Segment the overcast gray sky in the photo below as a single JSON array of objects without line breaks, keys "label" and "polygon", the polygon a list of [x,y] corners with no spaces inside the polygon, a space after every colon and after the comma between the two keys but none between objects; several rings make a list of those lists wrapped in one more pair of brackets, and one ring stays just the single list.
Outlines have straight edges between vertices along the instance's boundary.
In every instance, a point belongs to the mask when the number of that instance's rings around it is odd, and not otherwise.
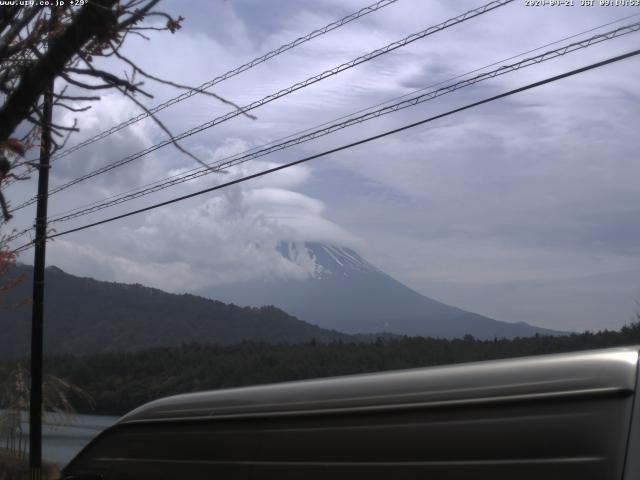
[{"label": "overcast gray sky", "polygon": [[[501,320],[524,321],[545,327],[572,330],[616,328],[632,320],[640,297],[640,163],[638,158],[640,114],[640,59],[635,58],[546,86],[260,179],[120,221],[54,240],[49,249],[47,261],[75,274],[116,281],[139,282],[179,293],[264,275],[296,275],[274,250],[280,240],[314,240],[353,247],[375,265],[416,290],[435,299]],[[640,12],[640,8],[592,6],[530,7],[518,1],[428,37],[255,110],[256,121],[240,117],[188,138],[183,144],[208,162],[225,157],[575,34]],[[175,34],[151,32],[151,41],[131,37],[124,51],[144,69],[177,82],[197,85],[293,39],[369,4],[368,0],[225,0],[163,1],[165,10],[185,16],[184,27]],[[486,2],[478,1],[401,0],[390,6],[281,55],[212,89],[216,93],[243,105]],[[52,225],[59,231],[202,188],[424,118],[562,72],[638,48],[640,33],[635,33],[523,70],[496,78],[421,105],[231,169],[226,175],[211,175],[75,221]],[[132,163],[51,197],[51,215],[193,168],[195,162],[169,146]],[[162,140],[165,134],[147,120],[57,162],[52,171],[52,187]],[[173,132],[180,132],[229,111],[229,107],[209,97],[196,96],[159,114]],[[138,113],[136,106],[112,92],[79,119],[82,130],[76,142]],[[12,186],[7,193],[15,204],[34,195],[35,181]],[[178,93],[173,88],[147,83],[156,99],[144,102],[151,106]],[[13,222],[16,228],[31,224],[35,209],[24,209]],[[578,37],[583,38],[640,20],[638,16]],[[20,258],[30,264],[32,251]]]}]

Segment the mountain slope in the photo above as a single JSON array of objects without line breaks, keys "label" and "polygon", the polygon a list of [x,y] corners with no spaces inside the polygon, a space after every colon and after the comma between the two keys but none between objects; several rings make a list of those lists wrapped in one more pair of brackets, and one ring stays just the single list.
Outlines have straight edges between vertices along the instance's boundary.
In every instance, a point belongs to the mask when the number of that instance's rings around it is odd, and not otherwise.
[{"label": "mountain slope", "polygon": [[[48,267],[46,272],[45,319],[45,350],[50,353],[71,353],[80,354],[113,351],[135,350],[159,346],[173,346],[191,342],[225,344],[232,344],[247,340],[274,343],[284,342],[346,340],[349,336],[319,328],[299,320],[274,307],[244,308],[192,295],[177,295],[142,286],[105,282],[70,275],[55,267]],[[29,303],[20,307],[0,311],[0,357],[25,355],[28,351],[30,329],[31,307]],[[28,278],[8,294],[7,303],[17,303],[31,297],[31,266],[16,266],[16,273],[27,273]]]},{"label": "mountain slope", "polygon": [[200,293],[209,297],[244,305],[261,305],[272,304],[306,321],[323,327],[350,333],[390,332],[397,334],[430,336],[446,338],[461,337],[468,333],[477,338],[486,339],[560,333],[522,323],[502,322],[439,302],[418,293],[404,285],[363,259],[354,250],[313,242],[300,243],[284,243],[279,246],[280,253],[288,260],[306,269],[309,278],[301,280],[274,280],[254,281],[217,287],[209,291]]}]

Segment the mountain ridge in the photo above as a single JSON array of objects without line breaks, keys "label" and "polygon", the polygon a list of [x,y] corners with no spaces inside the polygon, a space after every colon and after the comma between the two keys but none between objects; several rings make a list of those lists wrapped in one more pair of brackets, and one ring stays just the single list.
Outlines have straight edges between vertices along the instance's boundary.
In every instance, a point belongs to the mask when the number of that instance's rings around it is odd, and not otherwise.
[{"label": "mountain ridge", "polygon": [[338,330],[350,334],[369,334],[381,332],[403,335],[414,335],[447,338],[461,337],[468,334],[480,339],[509,338],[539,334],[561,334],[565,333],[534,326],[523,322],[512,323],[497,320],[434,300],[411,289],[369,262],[352,249],[318,242],[282,242],[277,248],[286,260],[294,263],[307,272],[307,279],[266,279],[219,286],[198,292],[205,296],[244,305],[272,304],[307,322],[326,328]]},{"label": "mountain ridge", "polygon": [[[241,307],[187,293],[175,294],[142,285],[100,281],[87,277],[78,277],[67,273],[56,267],[47,267],[46,273],[45,316],[45,352],[50,353],[64,353],[83,354],[113,351],[130,351],[163,346],[176,346],[187,343],[203,343],[229,345],[249,341],[270,343],[350,340],[350,336],[334,331],[330,331],[304,322],[272,306],[252,307]],[[18,265],[9,272],[10,277],[26,273],[26,279],[4,295],[6,300],[2,305],[23,304],[15,308],[5,308],[2,312],[0,324],[4,334],[0,337],[0,356],[11,357],[24,356],[29,352],[31,305],[23,302],[31,297],[31,266]]]}]

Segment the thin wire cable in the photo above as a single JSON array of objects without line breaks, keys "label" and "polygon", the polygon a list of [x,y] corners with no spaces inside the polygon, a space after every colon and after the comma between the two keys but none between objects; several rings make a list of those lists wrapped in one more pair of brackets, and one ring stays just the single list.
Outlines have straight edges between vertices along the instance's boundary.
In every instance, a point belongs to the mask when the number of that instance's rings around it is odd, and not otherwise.
[{"label": "thin wire cable", "polygon": [[[398,1],[399,0],[382,0],[363,8],[338,20],[298,38],[244,64],[214,78],[192,89],[166,101],[121,123],[99,133],[75,145],[53,155],[51,159],[51,163],[69,155],[82,148],[105,138],[162,110],[185,100],[210,88],[215,85],[246,71],[267,61],[272,58],[311,40],[343,26],[368,14],[377,11]],[[5,188],[16,181],[11,179],[5,183]],[[37,162],[37,159],[33,159],[29,162]]]},{"label": "thin wire cable", "polygon": [[[640,13],[622,17],[612,21],[580,32],[546,44],[538,47],[475,69],[408,93],[395,97],[346,115],[341,116],[310,128],[285,136],[267,143],[261,146],[267,146],[320,127],[328,124],[366,111],[409,96],[414,94],[472,74],[505,62],[559,43],[600,29],[635,17],[640,16]],[[92,203],[98,203],[104,200],[136,191],[139,187],[106,198]],[[5,182],[4,188],[14,183],[16,180],[10,180]],[[155,182],[143,186],[145,187],[166,180],[161,178]],[[259,145],[241,153],[247,153],[253,150],[261,147]],[[199,166],[186,172],[187,173],[192,171],[199,170]],[[366,8],[373,8],[372,6]]]},{"label": "thin wire cable", "polygon": [[[541,46],[469,71],[400,96],[395,97],[377,104],[337,118],[321,124],[249,149],[243,152],[223,158],[219,162],[244,158],[250,154],[289,139],[293,138],[297,135],[306,133],[340,120],[353,117],[358,114],[389,103],[444,84],[505,62],[562,42],[600,29],[640,15],[640,13],[623,17],[613,21],[583,31],[546,44]],[[160,190],[159,186],[169,185],[165,188],[197,178],[204,172],[211,173],[211,169],[195,168],[167,178],[161,179],[146,185],[139,187],[62,212],[56,215],[51,222],[64,221],[68,218],[62,218],[79,211],[88,214],[147,194]],[[30,227],[11,236],[10,241],[14,240],[29,233],[34,227]],[[595,36],[587,40],[593,40],[598,37],[608,35],[614,32],[607,32],[600,35]],[[97,208],[87,212],[89,208],[101,206],[104,208]],[[621,27],[621,29],[632,27],[632,26]],[[214,163],[209,165],[213,167]]]},{"label": "thin wire cable", "polygon": [[27,234],[36,228],[32,227],[29,227],[21,231],[15,232],[4,239],[4,242],[8,243],[21,237]]},{"label": "thin wire cable", "polygon": [[[407,45],[411,43],[445,29],[481,15],[510,3],[515,0],[494,0],[480,7],[468,11],[439,24],[410,35],[402,39],[370,52],[357,58],[295,84],[276,93],[271,94],[239,109],[228,113],[184,132],[124,158],[81,176],[51,190],[49,196],[57,193],[81,182],[124,165],[166,146],[224,122],[244,113],[259,107],[346,70]],[[14,212],[34,203],[38,200],[36,196],[11,210]]]},{"label": "thin wire cable", "polygon": [[197,178],[285,149],[332,133],[336,131],[380,117],[403,109],[411,107],[475,84],[493,78],[553,59],[584,48],[631,33],[640,31],[640,21],[578,42],[576,42],[534,57],[524,59],[511,65],[503,65],[499,68],[476,76],[379,109],[311,132],[287,141],[264,148],[250,153],[209,164],[209,168],[200,169],[196,171],[176,176],[162,182],[138,190],[133,193],[123,194],[115,198],[77,208],[70,212],[60,214],[51,218],[50,223],[62,222],[102,210],[170,187]]},{"label": "thin wire cable", "polygon": [[[281,142],[339,121],[410,96],[428,89],[436,87],[494,66],[514,59],[573,38],[580,36],[640,15],[639,13],[626,16],[610,22],[580,32],[512,56],[438,82],[402,95],[391,98],[379,103],[333,119],[328,121],[251,148],[239,153],[225,157],[219,161],[229,160]],[[149,188],[177,178],[183,178],[193,173],[198,173],[204,171],[201,167],[196,167],[181,173],[159,179],[153,182],[116,194],[61,212],[56,216],[62,216],[130,194],[143,191]],[[211,162],[208,167],[215,166]],[[205,170],[211,172],[209,167]],[[188,177],[185,181],[192,179]]]},{"label": "thin wire cable", "polygon": [[358,19],[392,4],[399,0],[382,0],[361,9],[323,27],[315,30],[288,43],[284,44],[273,50],[244,64],[218,76],[202,84],[194,89],[187,91],[152,108],[147,112],[142,113],[104,131],[53,156],[52,161],[63,158],[80,149],[115,133],[122,129],[134,124],[164,109],[187,99],[209,88],[265,62],[285,52]]},{"label": "thin wire cable", "polygon": [[[372,136],[288,163],[218,185],[139,209],[61,232],[47,236],[47,240],[84,230],[131,216],[208,193],[276,172],[288,168],[325,156],[345,150],[416,127],[485,104],[519,93],[592,70],[639,55],[640,48],[626,53],[598,62],[532,83],[455,109]],[[20,252],[31,247],[33,242],[18,247],[15,251]]]}]

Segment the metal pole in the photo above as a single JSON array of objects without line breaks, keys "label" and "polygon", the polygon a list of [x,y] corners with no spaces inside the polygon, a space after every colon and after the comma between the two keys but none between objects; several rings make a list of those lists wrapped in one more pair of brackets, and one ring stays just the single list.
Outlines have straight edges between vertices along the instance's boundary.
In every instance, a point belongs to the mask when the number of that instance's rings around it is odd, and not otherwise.
[{"label": "metal pole", "polygon": [[30,445],[29,456],[31,476],[31,480],[40,480],[42,476],[42,414],[43,394],[42,390],[43,382],[43,321],[44,299],[45,263],[47,224],[48,189],[51,145],[51,127],[54,80],[52,80],[44,94],[43,117],[43,123],[41,135],[40,160],[38,171],[38,186],[37,209],[35,224],[35,247],[33,279],[32,325],[31,338],[31,379],[30,402]]}]

